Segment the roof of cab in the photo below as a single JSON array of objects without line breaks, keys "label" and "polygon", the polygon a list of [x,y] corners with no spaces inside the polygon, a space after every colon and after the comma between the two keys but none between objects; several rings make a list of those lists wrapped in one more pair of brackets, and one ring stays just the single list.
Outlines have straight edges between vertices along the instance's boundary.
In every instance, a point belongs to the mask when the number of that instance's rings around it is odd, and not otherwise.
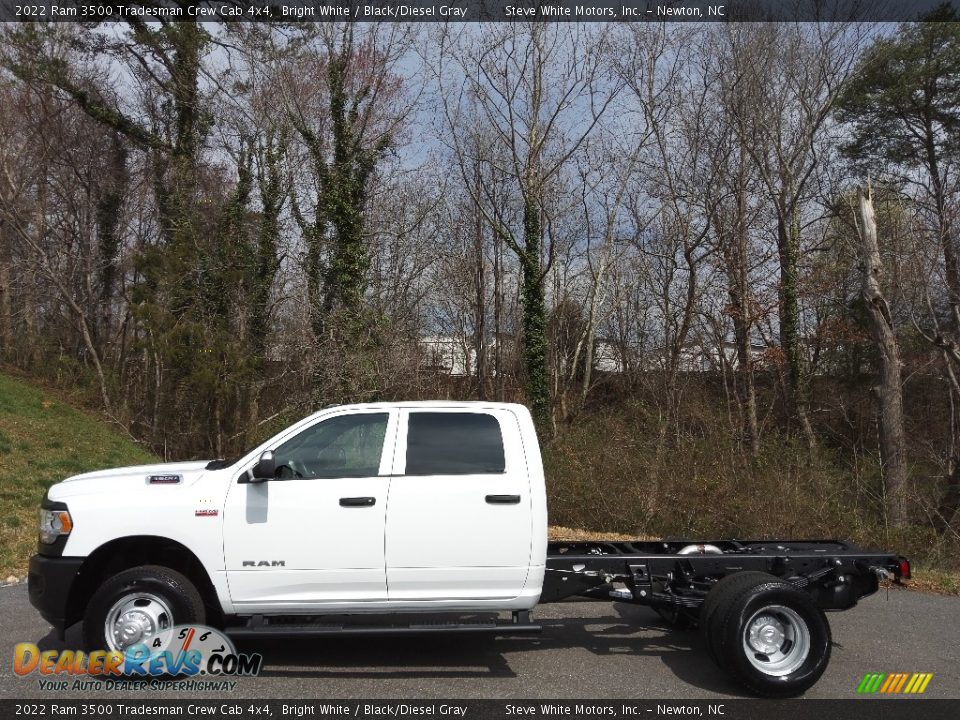
[{"label": "roof of cab", "polygon": [[517,403],[510,403],[486,401],[425,400],[415,401],[398,401],[367,403],[333,404],[324,407],[320,410],[339,409],[383,409],[406,408],[453,408],[476,409],[482,408],[495,409],[527,409],[524,405]]}]

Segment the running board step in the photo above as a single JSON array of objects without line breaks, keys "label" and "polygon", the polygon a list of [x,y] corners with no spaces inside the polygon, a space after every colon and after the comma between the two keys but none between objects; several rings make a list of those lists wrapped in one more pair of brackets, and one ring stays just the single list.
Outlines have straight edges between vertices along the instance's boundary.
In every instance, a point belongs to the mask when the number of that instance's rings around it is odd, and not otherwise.
[{"label": "running board step", "polygon": [[355,625],[297,625],[280,623],[231,627],[225,629],[227,636],[236,639],[248,639],[268,637],[321,637],[359,635],[375,635],[384,636],[447,633],[459,633],[501,635],[513,635],[539,633],[543,630],[540,624],[496,623],[487,624],[477,623],[458,623],[414,624],[398,626],[376,625],[371,626]]},{"label": "running board step", "polygon": [[434,616],[430,619],[404,623],[397,622],[396,616],[374,616],[362,619],[356,615],[342,621],[339,616],[317,617],[315,622],[306,622],[296,616],[274,617],[255,615],[249,618],[245,624],[226,628],[225,633],[232,638],[243,639],[262,637],[308,637],[360,635],[405,635],[447,633],[461,633],[499,635],[513,635],[537,633],[542,632],[542,626],[532,622],[528,611],[518,611],[512,620],[497,619],[493,614],[487,618],[461,619]]}]

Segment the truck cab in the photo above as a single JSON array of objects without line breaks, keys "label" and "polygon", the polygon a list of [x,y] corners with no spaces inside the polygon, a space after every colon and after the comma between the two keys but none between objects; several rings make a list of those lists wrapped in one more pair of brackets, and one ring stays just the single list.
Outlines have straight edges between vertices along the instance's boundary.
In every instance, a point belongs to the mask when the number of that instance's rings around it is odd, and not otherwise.
[{"label": "truck cab", "polygon": [[532,607],[538,599],[546,552],[546,516],[543,474],[537,446],[524,447],[525,436],[536,442],[528,412],[522,406],[426,405],[412,406],[351,406],[334,409],[270,442],[273,467],[259,473],[242,462],[226,485],[223,506],[223,565],[234,612],[309,611],[335,606],[345,610],[416,608],[428,602],[460,609]]},{"label": "truck cab", "polygon": [[533,422],[523,405],[468,402],[415,402],[336,406],[311,415],[234,460],[132,467],[77,475],[51,487],[42,511],[47,519],[29,577],[31,600],[58,630],[83,618],[87,645],[121,648],[104,623],[137,594],[136,584],[119,593],[111,582],[129,569],[146,565],[169,568],[181,588],[189,583],[200,597],[154,609],[140,620],[145,626],[204,621],[205,617],[445,610],[461,612],[532,609],[540,597],[546,556],[547,518],[543,470]]}]

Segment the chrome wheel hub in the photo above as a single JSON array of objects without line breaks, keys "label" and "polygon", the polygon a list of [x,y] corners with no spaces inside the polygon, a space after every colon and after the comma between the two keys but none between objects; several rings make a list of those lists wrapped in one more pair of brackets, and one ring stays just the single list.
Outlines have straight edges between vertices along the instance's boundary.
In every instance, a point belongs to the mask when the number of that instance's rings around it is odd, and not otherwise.
[{"label": "chrome wheel hub", "polygon": [[137,643],[145,643],[173,626],[173,614],[167,602],[158,596],[148,593],[132,593],[121,598],[111,607],[107,614],[104,629],[104,635],[110,650],[123,652]]},{"label": "chrome wheel hub", "polygon": [[786,606],[774,605],[759,609],[745,624],[743,634],[743,650],[748,660],[753,667],[765,674],[777,677],[788,675],[796,671],[803,665],[810,653],[811,643],[810,631],[806,622],[796,611]]},{"label": "chrome wheel hub", "polygon": [[783,624],[773,616],[764,615],[755,619],[749,627],[749,643],[757,652],[768,655],[774,652],[782,646],[786,637],[786,631]]}]

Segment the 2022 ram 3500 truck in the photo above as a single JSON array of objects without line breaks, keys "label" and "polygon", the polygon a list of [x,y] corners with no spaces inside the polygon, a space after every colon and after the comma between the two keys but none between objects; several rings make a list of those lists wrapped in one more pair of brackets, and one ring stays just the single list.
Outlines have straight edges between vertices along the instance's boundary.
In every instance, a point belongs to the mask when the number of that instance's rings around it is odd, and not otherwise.
[{"label": "2022 ram 3500 truck", "polygon": [[893,554],[863,551],[841,541],[776,541],[548,542],[545,479],[534,425],[526,408],[509,403],[413,402],[331,407],[309,416],[237,459],[122,468],[78,475],[51,487],[42,507],[39,550],[30,563],[29,592],[32,603],[59,632],[82,619],[84,643],[91,649],[123,650],[181,624],[207,622],[235,637],[457,631],[511,634],[540,631],[529,613],[537,604],[584,596],[652,606],[673,625],[700,625],[711,655],[725,671],[756,695],[795,696],[811,686],[826,670],[832,635],[823,610],[845,610],[877,590],[880,577],[909,578],[909,562]]}]

